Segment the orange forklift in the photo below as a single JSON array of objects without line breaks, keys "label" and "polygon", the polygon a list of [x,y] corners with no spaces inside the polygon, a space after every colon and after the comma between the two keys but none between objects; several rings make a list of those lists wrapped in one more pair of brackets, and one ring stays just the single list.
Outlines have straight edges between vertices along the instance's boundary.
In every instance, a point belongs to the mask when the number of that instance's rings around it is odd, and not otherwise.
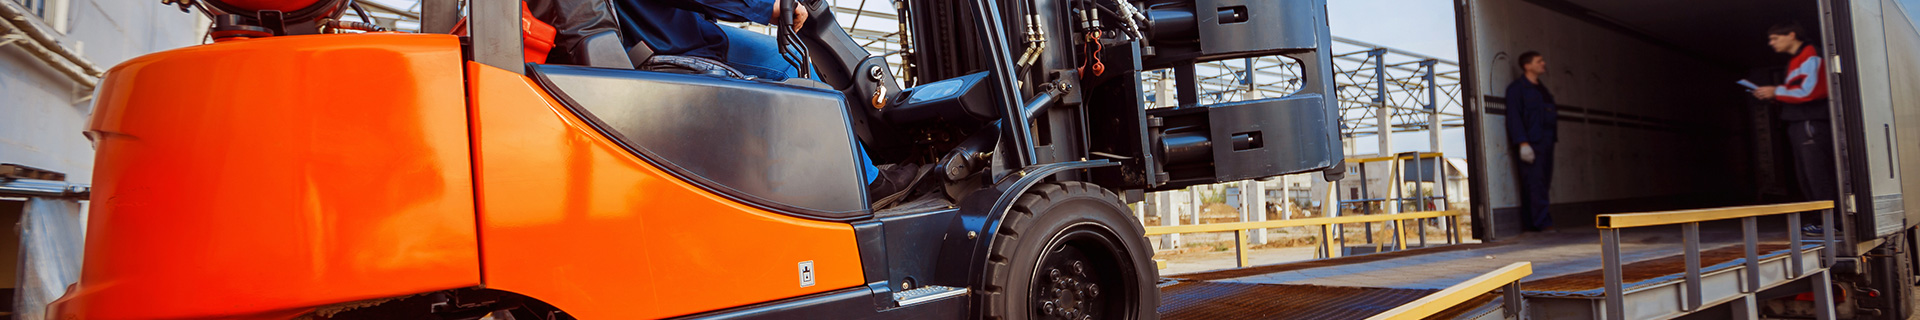
[{"label": "orange forklift", "polygon": [[[697,318],[760,319],[1155,319],[1159,280],[1141,224],[1127,205],[1146,191],[1315,171],[1338,180],[1340,155],[1324,0],[898,0],[909,42],[902,78],[851,38],[823,1],[804,0],[812,19],[796,30],[788,9],[779,36],[796,42],[782,49],[819,76],[778,82],[707,72],[618,36],[587,38],[564,64],[545,58],[554,29],[514,0],[424,0],[423,33],[385,32],[369,23],[342,20],[352,0],[164,0],[214,18],[213,43],[145,55],[113,67],[102,83],[88,133],[98,153],[81,278],[49,309],[57,319],[575,319]],[[1204,105],[1197,69],[1210,62],[1272,56],[1290,59],[1304,76],[1290,96]],[[884,168],[922,168],[904,191],[876,200],[861,176],[860,150]],[[1178,107],[1151,109],[1141,74],[1164,68],[1177,82]]]}]

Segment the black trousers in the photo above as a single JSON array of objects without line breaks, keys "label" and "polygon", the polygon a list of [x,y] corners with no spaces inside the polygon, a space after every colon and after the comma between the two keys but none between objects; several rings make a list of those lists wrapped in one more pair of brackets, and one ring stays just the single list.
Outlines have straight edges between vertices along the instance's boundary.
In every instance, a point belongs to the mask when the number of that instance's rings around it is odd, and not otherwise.
[{"label": "black trousers", "polygon": [[1801,191],[1811,201],[1836,199],[1837,181],[1835,165],[1833,139],[1830,123],[1826,120],[1789,121],[1787,126],[1789,141],[1795,162],[1794,167]]},{"label": "black trousers", "polygon": [[1551,204],[1549,197],[1554,159],[1554,143],[1529,143],[1535,156],[1535,161],[1531,163],[1515,159],[1520,181],[1522,210],[1524,226],[1529,230],[1537,230],[1553,227],[1553,222],[1548,209]]}]

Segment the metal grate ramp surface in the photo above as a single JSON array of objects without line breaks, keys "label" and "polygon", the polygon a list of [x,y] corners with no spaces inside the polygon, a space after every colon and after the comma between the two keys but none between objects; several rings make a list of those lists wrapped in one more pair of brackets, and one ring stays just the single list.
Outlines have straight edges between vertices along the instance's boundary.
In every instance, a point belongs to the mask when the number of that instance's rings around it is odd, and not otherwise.
[{"label": "metal grate ramp surface", "polygon": [[[1523,292],[1529,296],[1601,296],[1605,284],[1602,270],[1591,271],[1522,282]],[[1625,264],[1622,269],[1622,281],[1626,289],[1662,282],[1678,280],[1686,273],[1685,257],[1677,254],[1670,256]],[[1703,271],[1708,272],[1733,267],[1732,263],[1740,262],[1744,255],[1744,248],[1736,245],[1709,250],[1701,251],[1700,256]],[[1757,246],[1762,258],[1773,257],[1785,253],[1788,247],[1785,243],[1763,243]]]},{"label": "metal grate ramp surface", "polygon": [[[1158,310],[1163,319],[1364,319],[1416,300],[1440,290],[1319,286],[1315,285],[1261,284],[1226,282],[1202,282],[1180,282],[1161,289],[1162,303]],[[1497,295],[1489,294],[1437,315],[1435,319],[1450,319],[1497,301]]]}]

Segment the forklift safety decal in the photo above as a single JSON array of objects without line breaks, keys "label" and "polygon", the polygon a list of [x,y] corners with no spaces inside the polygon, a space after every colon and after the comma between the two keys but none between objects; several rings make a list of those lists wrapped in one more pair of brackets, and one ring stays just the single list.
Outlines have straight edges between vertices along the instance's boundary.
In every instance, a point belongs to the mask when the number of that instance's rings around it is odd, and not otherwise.
[{"label": "forklift safety decal", "polygon": [[799,269],[800,287],[809,287],[815,285],[814,270],[813,261],[803,261],[798,264]]}]

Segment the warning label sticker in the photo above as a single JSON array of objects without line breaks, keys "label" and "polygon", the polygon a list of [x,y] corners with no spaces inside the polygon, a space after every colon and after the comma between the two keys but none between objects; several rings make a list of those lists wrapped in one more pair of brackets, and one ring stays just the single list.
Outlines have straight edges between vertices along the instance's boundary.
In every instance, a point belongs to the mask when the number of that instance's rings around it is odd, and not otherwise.
[{"label": "warning label sticker", "polygon": [[803,261],[798,263],[800,283],[800,287],[809,287],[815,285],[814,261]]}]

